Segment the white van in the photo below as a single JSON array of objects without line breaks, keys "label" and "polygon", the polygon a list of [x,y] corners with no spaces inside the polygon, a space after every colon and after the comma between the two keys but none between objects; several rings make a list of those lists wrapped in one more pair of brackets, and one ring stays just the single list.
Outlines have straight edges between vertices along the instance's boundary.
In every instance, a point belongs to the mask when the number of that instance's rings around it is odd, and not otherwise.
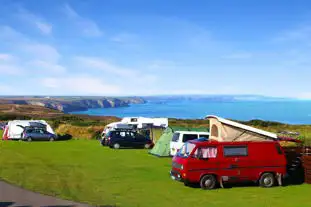
[{"label": "white van", "polygon": [[181,148],[184,143],[190,140],[201,138],[206,138],[208,139],[210,134],[209,132],[205,132],[187,131],[178,131],[174,132],[172,139],[170,143],[170,155],[173,156],[177,153],[177,151]]}]

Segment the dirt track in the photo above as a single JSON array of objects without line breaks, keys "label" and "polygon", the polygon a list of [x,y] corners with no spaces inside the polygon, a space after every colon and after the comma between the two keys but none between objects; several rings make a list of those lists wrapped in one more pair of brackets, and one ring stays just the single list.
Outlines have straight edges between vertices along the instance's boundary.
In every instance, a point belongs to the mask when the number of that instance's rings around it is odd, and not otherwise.
[{"label": "dirt track", "polygon": [[69,207],[73,206],[80,207],[89,207],[89,205],[74,202],[66,200],[59,199],[51,196],[48,196],[37,193],[32,192],[13,185],[7,183],[0,180],[0,207]]}]

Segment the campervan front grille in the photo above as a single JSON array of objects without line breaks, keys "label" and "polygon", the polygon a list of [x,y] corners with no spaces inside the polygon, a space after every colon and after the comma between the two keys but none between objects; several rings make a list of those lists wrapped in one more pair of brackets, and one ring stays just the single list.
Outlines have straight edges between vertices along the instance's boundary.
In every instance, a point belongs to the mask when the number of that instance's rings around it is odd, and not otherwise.
[{"label": "campervan front grille", "polygon": [[174,168],[181,169],[182,164],[181,164],[174,162],[172,164],[173,169]]}]

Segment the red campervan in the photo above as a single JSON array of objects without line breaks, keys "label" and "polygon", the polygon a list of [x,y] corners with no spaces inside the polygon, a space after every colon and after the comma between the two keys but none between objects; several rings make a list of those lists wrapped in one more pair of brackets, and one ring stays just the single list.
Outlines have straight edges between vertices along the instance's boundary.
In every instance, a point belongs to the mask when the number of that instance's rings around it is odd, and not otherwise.
[{"label": "red campervan", "polygon": [[282,179],[286,174],[286,158],[282,148],[278,142],[274,141],[259,141],[237,142],[227,142],[207,141],[193,140],[184,144],[178,153],[173,158],[171,176],[174,180],[178,180],[184,182],[185,186],[191,183],[200,183],[201,189],[211,189],[215,188],[218,182],[222,187],[223,182],[234,182],[253,181],[258,182],[260,186],[267,187],[272,187],[277,181],[279,185],[282,185]]}]

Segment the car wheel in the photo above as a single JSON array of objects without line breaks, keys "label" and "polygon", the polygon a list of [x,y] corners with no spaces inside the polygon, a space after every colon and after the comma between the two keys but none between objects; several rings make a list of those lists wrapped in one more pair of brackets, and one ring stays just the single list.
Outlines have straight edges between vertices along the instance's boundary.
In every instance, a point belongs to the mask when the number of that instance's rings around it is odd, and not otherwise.
[{"label": "car wheel", "polygon": [[216,179],[214,175],[205,175],[201,178],[200,183],[200,187],[204,190],[210,190],[215,188],[216,184]]},{"label": "car wheel", "polygon": [[50,137],[49,141],[55,141],[54,137]]},{"label": "car wheel", "polygon": [[31,142],[33,140],[31,139],[33,138],[29,137],[28,136],[27,141]]},{"label": "car wheel", "polygon": [[120,144],[116,143],[113,145],[114,150],[115,149],[119,149],[120,148]]},{"label": "car wheel", "polygon": [[263,187],[268,188],[274,186],[275,182],[275,178],[273,174],[271,173],[263,173],[260,178],[259,183],[260,186]]},{"label": "car wheel", "polygon": [[145,149],[149,149],[151,145],[149,144],[145,144],[144,147]]}]

